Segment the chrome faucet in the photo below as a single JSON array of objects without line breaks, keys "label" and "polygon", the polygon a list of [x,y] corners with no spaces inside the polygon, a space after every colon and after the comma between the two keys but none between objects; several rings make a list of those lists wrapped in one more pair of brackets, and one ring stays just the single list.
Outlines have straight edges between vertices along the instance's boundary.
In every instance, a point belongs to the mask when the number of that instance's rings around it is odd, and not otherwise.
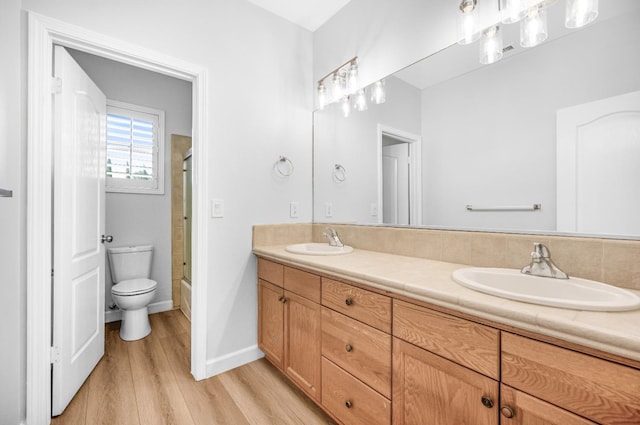
[{"label": "chrome faucet", "polygon": [[345,246],[344,245],[341,241],[336,231],[332,227],[328,227],[325,232],[323,232],[322,236],[328,240],[330,246],[341,247]]},{"label": "chrome faucet", "polygon": [[544,277],[548,277],[562,279],[568,279],[569,277],[566,273],[559,269],[551,259],[549,250],[546,246],[540,243],[534,243],[534,250],[531,254],[531,263],[523,268],[522,268],[521,273]]}]

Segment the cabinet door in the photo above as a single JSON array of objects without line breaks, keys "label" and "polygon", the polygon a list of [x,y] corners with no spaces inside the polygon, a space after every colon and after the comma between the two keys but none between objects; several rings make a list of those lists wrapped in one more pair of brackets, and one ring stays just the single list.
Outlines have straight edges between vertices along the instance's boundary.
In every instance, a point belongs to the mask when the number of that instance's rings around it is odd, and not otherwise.
[{"label": "cabinet door", "polygon": [[595,423],[580,417],[541,400],[523,393],[505,385],[501,385],[501,396],[500,413],[502,414],[501,421],[501,425],[596,425]]},{"label": "cabinet door", "polygon": [[285,373],[310,396],[319,401],[321,400],[321,338],[320,305],[289,291],[285,291],[285,343],[284,366]]},{"label": "cabinet door", "polygon": [[284,292],[282,288],[271,284],[259,278],[258,283],[258,344],[267,357],[273,364],[282,369],[283,365],[284,335],[284,317],[283,308]]},{"label": "cabinet door", "polygon": [[393,346],[393,425],[423,425],[427,424],[448,425],[498,425],[498,382],[492,379],[394,337]]}]

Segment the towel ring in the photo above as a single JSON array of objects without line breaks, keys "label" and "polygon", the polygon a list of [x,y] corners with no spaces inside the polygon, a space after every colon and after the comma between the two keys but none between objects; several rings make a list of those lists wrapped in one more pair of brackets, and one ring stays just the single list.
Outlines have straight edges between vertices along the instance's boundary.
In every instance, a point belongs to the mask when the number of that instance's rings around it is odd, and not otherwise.
[{"label": "towel ring", "polygon": [[280,156],[278,160],[274,163],[274,168],[277,174],[283,177],[288,177],[292,175],[294,171],[294,166],[291,160],[284,156]]},{"label": "towel ring", "polygon": [[333,176],[334,181],[338,183],[343,183],[346,179],[346,170],[343,166],[339,164],[335,164],[334,169],[332,174]]}]

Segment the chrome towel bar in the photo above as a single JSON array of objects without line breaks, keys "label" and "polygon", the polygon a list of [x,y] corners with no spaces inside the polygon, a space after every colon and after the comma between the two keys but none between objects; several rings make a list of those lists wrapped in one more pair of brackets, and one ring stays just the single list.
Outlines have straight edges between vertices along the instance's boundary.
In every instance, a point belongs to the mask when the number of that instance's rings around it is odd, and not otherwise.
[{"label": "chrome towel bar", "polygon": [[523,205],[501,206],[474,206],[470,204],[465,205],[468,211],[533,211],[542,209],[540,203],[529,205]]}]

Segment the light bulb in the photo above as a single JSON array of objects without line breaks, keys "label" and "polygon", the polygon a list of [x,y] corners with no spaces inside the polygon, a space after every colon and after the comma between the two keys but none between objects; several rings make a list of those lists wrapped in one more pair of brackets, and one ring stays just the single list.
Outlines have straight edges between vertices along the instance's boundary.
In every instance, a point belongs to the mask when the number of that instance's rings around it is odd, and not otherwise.
[{"label": "light bulb", "polygon": [[345,118],[350,116],[351,110],[351,106],[350,101],[348,96],[344,96],[341,100],[341,107],[343,114]]},{"label": "light bulb", "polygon": [[566,11],[565,26],[568,28],[578,28],[588,24],[595,20],[598,15],[598,0],[567,0],[566,5]]},{"label": "light bulb", "polygon": [[464,45],[472,43],[476,41],[480,38],[481,32],[478,27],[476,9],[466,12],[458,13],[457,18],[457,34],[458,44]]},{"label": "light bulb", "polygon": [[352,62],[348,71],[347,78],[347,88],[350,93],[354,92],[356,90],[358,83],[358,68],[356,63]]},{"label": "light bulb", "polygon": [[380,80],[375,82],[371,90],[371,100],[376,104],[381,104],[386,101],[386,97],[385,80]]},{"label": "light bulb", "polygon": [[546,10],[541,3],[532,7],[528,10],[527,15],[520,23],[520,43],[522,47],[532,47],[537,45],[546,40],[548,35],[547,28],[547,19]]},{"label": "light bulb", "polygon": [[490,64],[500,60],[503,56],[503,44],[502,33],[499,26],[492,26],[483,31],[480,46],[480,64]]},{"label": "light bulb", "polygon": [[343,80],[337,73],[333,75],[332,82],[332,92],[333,96],[332,96],[334,100],[340,99],[343,97],[344,93],[343,82]]},{"label": "light bulb", "polygon": [[354,99],[354,109],[358,111],[364,111],[368,109],[368,107],[365,90],[363,89],[359,89],[361,90],[358,90]]},{"label": "light bulb", "polygon": [[506,24],[510,24],[518,22],[523,19],[526,15],[529,8],[533,4],[533,0],[501,0],[500,6],[502,18],[501,17],[501,22]]},{"label": "light bulb", "polygon": [[318,109],[323,111],[327,103],[327,92],[326,88],[323,83],[324,82],[320,82],[317,89],[317,97]]}]

